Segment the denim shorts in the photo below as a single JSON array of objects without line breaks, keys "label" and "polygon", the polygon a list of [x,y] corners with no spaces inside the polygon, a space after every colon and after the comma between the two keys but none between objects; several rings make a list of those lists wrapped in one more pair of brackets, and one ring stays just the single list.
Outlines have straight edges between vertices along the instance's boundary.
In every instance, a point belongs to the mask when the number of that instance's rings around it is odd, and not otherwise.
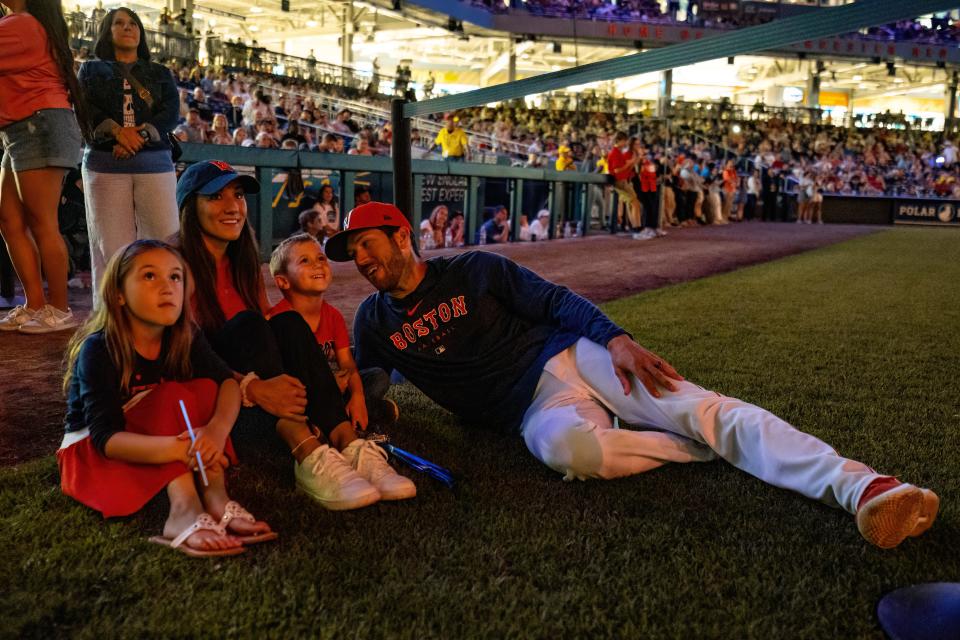
[{"label": "denim shorts", "polygon": [[37,111],[28,117],[0,129],[0,148],[2,148],[2,160],[0,166],[19,172],[48,167],[74,168],[79,165],[82,155],[82,138],[74,112],[70,109],[44,109]]}]

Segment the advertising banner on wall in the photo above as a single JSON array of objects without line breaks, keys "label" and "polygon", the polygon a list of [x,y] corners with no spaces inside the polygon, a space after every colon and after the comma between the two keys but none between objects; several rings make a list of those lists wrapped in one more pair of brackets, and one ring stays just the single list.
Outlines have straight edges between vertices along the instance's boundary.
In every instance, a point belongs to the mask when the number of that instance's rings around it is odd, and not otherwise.
[{"label": "advertising banner on wall", "polygon": [[894,222],[898,224],[918,224],[941,225],[960,226],[960,201],[922,200],[896,199],[894,203]]}]

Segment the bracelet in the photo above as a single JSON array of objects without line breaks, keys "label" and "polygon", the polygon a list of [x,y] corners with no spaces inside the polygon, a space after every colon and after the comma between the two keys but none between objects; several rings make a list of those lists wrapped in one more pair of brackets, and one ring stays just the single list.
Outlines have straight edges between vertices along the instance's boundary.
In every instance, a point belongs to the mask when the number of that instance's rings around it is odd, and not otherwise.
[{"label": "bracelet", "polygon": [[305,438],[301,441],[292,449],[291,450],[291,454],[295,454],[295,453],[303,444],[312,439],[316,439],[316,436],[311,434],[311,435]]},{"label": "bracelet", "polygon": [[242,402],[242,406],[250,408],[256,404],[249,400],[247,394],[247,388],[253,380],[258,380],[259,378],[256,373],[251,371],[245,375],[239,384]]}]

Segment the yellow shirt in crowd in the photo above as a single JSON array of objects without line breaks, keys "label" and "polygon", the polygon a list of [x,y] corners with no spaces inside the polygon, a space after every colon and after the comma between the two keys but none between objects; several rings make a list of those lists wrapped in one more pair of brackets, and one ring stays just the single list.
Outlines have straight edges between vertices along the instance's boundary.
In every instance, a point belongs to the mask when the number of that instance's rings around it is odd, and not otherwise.
[{"label": "yellow shirt in crowd", "polygon": [[441,145],[443,157],[464,157],[468,143],[468,138],[465,132],[458,127],[451,132],[444,127],[439,131],[434,143]]}]

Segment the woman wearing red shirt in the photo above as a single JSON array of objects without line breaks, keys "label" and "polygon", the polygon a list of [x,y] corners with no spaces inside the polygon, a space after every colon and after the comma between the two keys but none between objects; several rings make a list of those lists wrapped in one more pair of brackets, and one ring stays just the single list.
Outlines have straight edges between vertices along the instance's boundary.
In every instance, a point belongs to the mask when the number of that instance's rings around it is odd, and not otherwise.
[{"label": "woman wearing red shirt", "polygon": [[[59,0],[0,0],[11,13],[0,19],[0,174],[0,231],[25,292],[26,304],[15,308],[0,320],[0,329],[36,333],[43,333],[71,328],[78,324],[68,306],[67,295],[68,253],[58,226],[58,208],[62,182],[67,170],[77,166],[80,160],[82,141],[78,122],[72,107],[80,104],[80,94],[68,42],[67,29]],[[47,298],[44,294],[41,265],[48,284]]]}]

